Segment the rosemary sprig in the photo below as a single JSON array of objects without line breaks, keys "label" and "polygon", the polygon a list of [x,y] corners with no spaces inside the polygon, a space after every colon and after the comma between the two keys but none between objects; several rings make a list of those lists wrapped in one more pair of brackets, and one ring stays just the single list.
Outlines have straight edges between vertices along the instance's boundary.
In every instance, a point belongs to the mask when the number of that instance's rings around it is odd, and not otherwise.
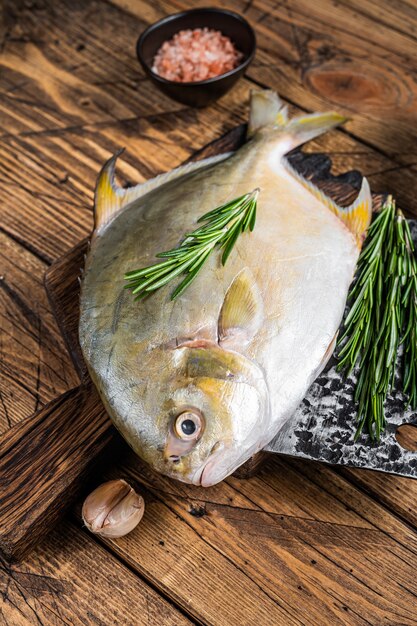
[{"label": "rosemary sprig", "polygon": [[126,273],[124,278],[128,281],[126,288],[132,290],[136,300],[150,294],[180,275],[186,275],[170,296],[172,300],[178,297],[192,282],[213,250],[217,247],[222,250],[221,262],[225,264],[240,234],[248,230],[253,231],[256,220],[257,197],[260,189],[255,190],[218,207],[199,218],[198,223],[204,223],[199,228],[187,234],[179,246],[156,255],[157,257],[165,260],[147,267]]},{"label": "rosemary sprig", "polygon": [[355,439],[359,437],[365,426],[372,440],[379,440],[385,425],[384,403],[387,395],[394,382],[395,370],[399,345],[404,343],[404,391],[409,397],[412,407],[417,404],[417,266],[413,251],[413,245],[408,225],[402,213],[396,209],[395,202],[389,198],[370,227],[364,247],[358,261],[356,280],[349,296],[352,305],[344,323],[344,332],[338,343],[340,348],[338,369],[350,373],[358,363],[359,369],[354,398],[358,405],[358,424]]},{"label": "rosemary sprig", "polygon": [[405,331],[402,340],[404,345],[403,360],[403,389],[409,398],[409,405],[413,410],[417,410],[417,262],[414,253],[414,247],[408,222],[404,218],[404,231],[405,245],[407,250],[406,265],[407,280],[402,302],[404,318],[403,323]]}]

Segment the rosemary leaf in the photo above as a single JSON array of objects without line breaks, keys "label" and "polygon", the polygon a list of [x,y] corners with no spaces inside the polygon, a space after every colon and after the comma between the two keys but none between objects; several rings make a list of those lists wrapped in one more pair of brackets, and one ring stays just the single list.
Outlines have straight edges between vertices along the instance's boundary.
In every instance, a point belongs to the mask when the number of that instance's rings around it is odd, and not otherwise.
[{"label": "rosemary leaf", "polygon": [[354,368],[359,367],[354,397],[358,406],[356,440],[365,428],[372,440],[379,440],[385,426],[384,402],[394,382],[399,344],[404,344],[403,363],[403,390],[409,399],[409,403],[413,409],[417,409],[417,264],[414,254],[414,248],[408,224],[401,211],[397,210],[394,202],[390,196],[370,226],[365,244],[358,261],[356,279],[349,295],[351,308],[344,322],[344,330],[338,343],[339,353],[338,369],[350,374]]},{"label": "rosemary leaf", "polygon": [[156,258],[165,259],[147,267],[127,272],[124,277],[127,282],[125,288],[130,289],[136,300],[146,296],[165,285],[178,276],[184,273],[185,277],[171,294],[171,299],[178,297],[191,283],[195,278],[209,256],[216,247],[223,249],[221,264],[225,264],[240,234],[248,230],[253,231],[256,219],[257,197],[260,189],[239,197],[207,213],[198,219],[197,223],[203,224],[193,231],[185,234],[183,240],[178,247],[156,254]]},{"label": "rosemary leaf", "polygon": [[408,395],[409,401],[409,405],[413,410],[417,410],[417,264],[414,252],[414,247],[409,227],[407,222],[404,218],[404,245],[407,252],[407,275],[408,283],[404,292],[403,301],[403,317],[406,328],[402,341],[404,346],[403,361],[404,392]]}]

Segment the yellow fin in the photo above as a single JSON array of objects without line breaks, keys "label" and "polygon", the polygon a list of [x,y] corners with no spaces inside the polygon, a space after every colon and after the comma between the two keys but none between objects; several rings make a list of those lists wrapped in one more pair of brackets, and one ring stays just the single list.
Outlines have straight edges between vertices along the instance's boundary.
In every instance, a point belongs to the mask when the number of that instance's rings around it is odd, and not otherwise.
[{"label": "yellow fin", "polygon": [[366,235],[367,230],[370,224],[372,216],[372,197],[368,181],[365,177],[363,177],[360,191],[354,202],[349,206],[345,208],[339,208],[338,215],[356,236],[359,247],[361,246]]},{"label": "yellow fin", "polygon": [[328,112],[308,114],[296,117],[290,120],[285,126],[286,144],[288,142],[287,151],[293,149],[347,121],[347,118],[333,111]]},{"label": "yellow fin", "polygon": [[236,349],[244,346],[251,341],[254,336],[261,326],[263,318],[263,301],[257,285],[253,277],[248,268],[244,268],[234,279],[227,292],[220,312],[218,324],[218,340],[222,347],[230,347]]},{"label": "yellow fin", "polygon": [[288,120],[288,107],[282,102],[277,93],[271,90],[252,90],[250,96],[250,111],[247,137],[253,136],[257,130],[266,126],[285,126]]},{"label": "yellow fin", "polygon": [[120,150],[105,163],[100,173],[96,184],[95,195],[94,210],[95,230],[97,230],[110,221],[110,220],[118,211],[122,207],[123,193],[123,189],[116,186],[114,179],[114,175],[115,163],[122,150]]},{"label": "yellow fin", "polygon": [[117,185],[115,181],[115,164],[118,157],[124,150],[120,150],[105,163],[99,175],[96,186],[95,195],[94,213],[95,219],[95,230],[96,234],[106,226],[118,212],[132,202],[143,196],[158,187],[179,177],[200,169],[210,166],[227,159],[231,154],[230,152],[205,159],[200,161],[188,163],[140,184],[127,188],[123,188]]},{"label": "yellow fin", "polygon": [[372,214],[372,197],[368,181],[363,177],[361,188],[357,197],[353,203],[347,207],[341,207],[321,190],[312,182],[307,180],[292,167],[287,160],[283,157],[282,162],[286,170],[317,198],[321,202],[328,207],[330,211],[336,215],[346,226],[354,236],[359,247],[361,247],[371,220]]}]

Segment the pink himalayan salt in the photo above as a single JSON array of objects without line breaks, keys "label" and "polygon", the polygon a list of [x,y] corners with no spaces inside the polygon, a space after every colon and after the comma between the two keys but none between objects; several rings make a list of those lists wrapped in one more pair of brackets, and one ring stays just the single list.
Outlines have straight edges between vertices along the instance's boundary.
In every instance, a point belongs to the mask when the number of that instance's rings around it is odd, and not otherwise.
[{"label": "pink himalayan salt", "polygon": [[242,53],[236,50],[231,40],[219,31],[206,28],[202,29],[198,28],[179,31],[173,38],[163,43],[155,56],[152,69],[157,74],[166,79],[179,82],[192,82],[205,80],[225,73],[235,68],[242,59]]}]

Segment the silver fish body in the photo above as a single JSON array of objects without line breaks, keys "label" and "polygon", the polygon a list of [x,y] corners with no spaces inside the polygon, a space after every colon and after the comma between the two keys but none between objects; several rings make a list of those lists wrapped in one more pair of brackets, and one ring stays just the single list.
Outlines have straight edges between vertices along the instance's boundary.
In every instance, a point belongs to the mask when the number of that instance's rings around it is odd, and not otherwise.
[{"label": "silver fish body", "polygon": [[[275,94],[260,92],[253,100],[251,138],[237,153],[180,171],[122,199],[122,191],[115,188],[109,168],[103,172],[110,180],[99,182],[97,202],[104,207],[87,261],[82,288],[80,326],[80,342],[91,375],[113,422],[139,456],[161,472],[187,482],[207,486],[219,482],[270,441],[294,411],[331,354],[360,249],[360,240],[369,222],[371,199],[366,180],[356,203],[344,211],[293,172],[284,157],[285,152],[341,120],[333,114],[287,122],[286,113]],[[211,255],[197,278],[178,299],[171,301],[172,284],[168,284],[145,299],[137,302],[125,288],[124,272],[152,264],[158,252],[175,247],[183,235],[194,228],[199,216],[228,201],[259,187],[257,223],[253,232],[241,234],[224,268],[217,252]]]}]

